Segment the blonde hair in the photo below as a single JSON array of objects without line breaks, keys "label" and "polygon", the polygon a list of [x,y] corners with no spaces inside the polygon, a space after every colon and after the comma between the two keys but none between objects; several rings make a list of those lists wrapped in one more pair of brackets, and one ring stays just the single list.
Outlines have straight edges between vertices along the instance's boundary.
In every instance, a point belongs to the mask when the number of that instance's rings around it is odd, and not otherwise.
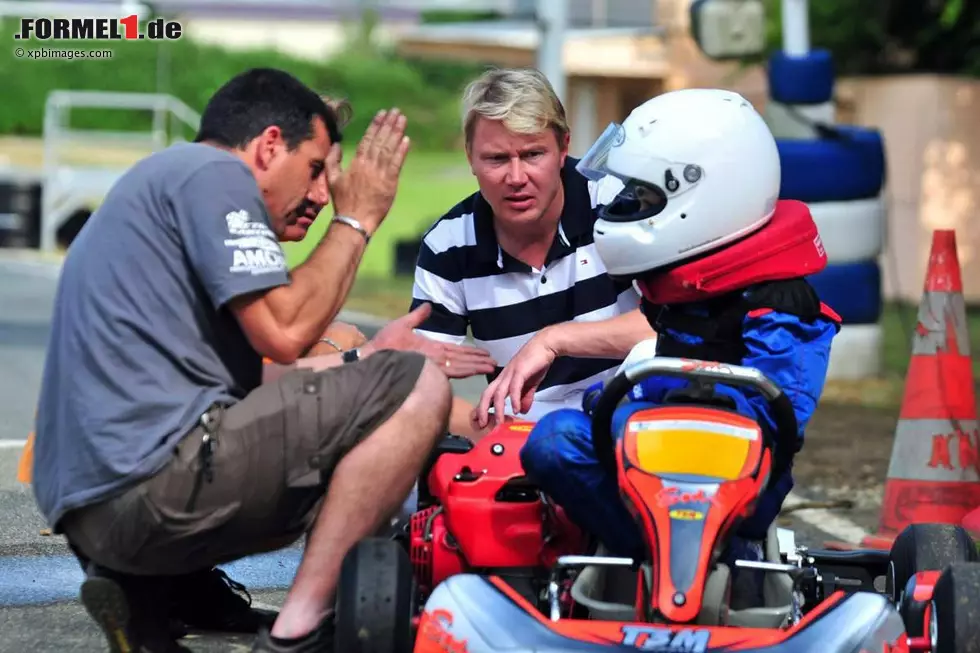
[{"label": "blonde hair", "polygon": [[489,120],[501,121],[508,130],[521,134],[536,134],[550,128],[555,134],[560,147],[569,131],[565,109],[546,76],[534,68],[490,69],[467,86],[463,94],[462,105],[462,119],[466,150],[470,150],[476,123],[480,116]]}]

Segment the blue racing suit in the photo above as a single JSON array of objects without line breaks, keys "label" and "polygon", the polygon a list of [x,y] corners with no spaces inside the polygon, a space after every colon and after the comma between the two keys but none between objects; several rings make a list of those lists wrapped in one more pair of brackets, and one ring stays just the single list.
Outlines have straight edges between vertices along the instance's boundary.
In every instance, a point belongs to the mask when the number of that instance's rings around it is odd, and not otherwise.
[{"label": "blue racing suit", "polygon": [[[640,530],[621,499],[616,479],[603,472],[592,447],[590,412],[600,392],[587,390],[582,410],[561,409],[546,415],[537,422],[520,454],[526,474],[568,514],[569,518],[603,543],[612,555],[638,556],[644,548]],[[741,360],[721,361],[759,369],[785,392],[795,409],[800,443],[823,390],[832,340],[839,328],[839,322],[824,313],[806,320],[790,313],[767,309],[747,312],[741,320]],[[793,485],[791,467],[764,491],[753,514],[740,525],[723,559],[761,559],[766,534]],[[621,438],[627,418],[634,412],[660,404],[668,391],[688,384],[682,378],[650,377],[633,388],[628,402],[621,405],[613,416],[612,434]],[[774,430],[774,425],[766,400],[754,390],[718,385],[716,391],[732,397],[738,412]],[[679,355],[660,346],[663,341],[698,347],[698,336],[655,324],[658,331],[657,355],[675,356]],[[711,320],[711,311],[695,303],[669,307],[702,320]]]}]

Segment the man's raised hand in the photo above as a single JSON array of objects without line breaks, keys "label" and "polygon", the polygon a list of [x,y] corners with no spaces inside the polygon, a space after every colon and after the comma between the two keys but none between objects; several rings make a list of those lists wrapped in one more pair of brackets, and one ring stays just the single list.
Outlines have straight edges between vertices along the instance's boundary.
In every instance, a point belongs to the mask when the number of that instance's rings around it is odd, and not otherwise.
[{"label": "man's raised hand", "polygon": [[410,146],[410,138],[405,135],[406,117],[397,109],[378,112],[359,143],[350,165],[345,171],[340,168],[340,146],[335,144],[326,162],[327,178],[336,214],[354,217],[372,235],[387,216],[394,200],[402,168]]}]

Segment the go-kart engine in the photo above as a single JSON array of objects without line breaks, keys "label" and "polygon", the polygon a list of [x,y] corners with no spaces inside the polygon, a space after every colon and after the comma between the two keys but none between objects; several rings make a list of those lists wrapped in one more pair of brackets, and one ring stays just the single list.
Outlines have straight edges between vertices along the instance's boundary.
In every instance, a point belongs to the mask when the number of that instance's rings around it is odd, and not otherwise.
[{"label": "go-kart engine", "polygon": [[453,539],[446,529],[441,506],[433,506],[416,513],[412,516],[410,524],[410,559],[414,569],[416,582],[423,593],[431,592],[434,586],[446,578],[464,572],[464,560]]}]

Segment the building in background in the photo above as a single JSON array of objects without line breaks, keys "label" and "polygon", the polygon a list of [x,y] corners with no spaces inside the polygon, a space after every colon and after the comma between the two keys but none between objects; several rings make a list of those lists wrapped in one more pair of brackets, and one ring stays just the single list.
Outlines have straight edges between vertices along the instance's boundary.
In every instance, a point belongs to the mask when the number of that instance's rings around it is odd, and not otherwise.
[{"label": "building in background", "polygon": [[[664,91],[691,86],[725,86],[742,92],[761,109],[766,101],[765,75],[758,69],[743,70],[736,64],[720,64],[708,60],[698,49],[689,30],[689,0],[568,0],[568,29],[562,55],[567,91],[564,98],[572,128],[572,153],[581,155],[610,121],[621,121],[633,107]],[[498,20],[437,24],[422,24],[402,29],[396,42],[397,51],[407,56],[444,58],[505,66],[535,66],[542,36],[535,18],[536,0],[514,0],[512,13]]]}]

